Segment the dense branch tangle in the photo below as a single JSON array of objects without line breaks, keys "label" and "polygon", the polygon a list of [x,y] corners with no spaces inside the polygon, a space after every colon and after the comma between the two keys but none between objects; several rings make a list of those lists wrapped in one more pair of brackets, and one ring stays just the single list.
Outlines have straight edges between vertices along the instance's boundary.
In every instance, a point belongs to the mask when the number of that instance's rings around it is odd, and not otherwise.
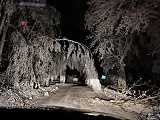
[{"label": "dense branch tangle", "polygon": [[[102,88],[99,82],[97,73],[94,67],[94,62],[89,49],[85,46],[77,42],[71,40],[63,39],[55,39],[58,37],[56,27],[60,22],[60,18],[61,16],[59,12],[53,7],[48,6],[43,8],[37,7],[17,6],[11,18],[11,22],[9,22],[9,26],[13,26],[14,30],[10,28],[8,34],[9,32],[8,42],[11,43],[11,50],[12,56],[8,58],[9,64],[6,70],[2,76],[6,76],[6,79],[3,79],[2,83],[11,84],[13,85],[15,89],[21,89],[26,86],[33,88],[34,84],[36,84],[39,86],[48,85],[49,79],[53,79],[59,76],[65,76],[66,65],[70,67],[70,68],[74,68],[80,71],[80,73],[86,73],[86,83],[94,89],[97,90]],[[25,24],[21,24],[22,21],[25,21]]]},{"label": "dense branch tangle", "polygon": [[19,89],[22,87],[20,83],[25,81],[27,85],[33,87],[33,83],[37,83],[39,86],[48,85],[50,79],[54,79],[58,76],[65,76],[66,65],[67,66],[68,66],[72,69],[76,69],[80,71],[80,73],[85,73],[86,75],[86,83],[94,89],[96,89],[96,90],[101,88],[99,82],[97,73],[94,66],[94,62],[92,58],[92,56],[88,48],[84,45],[74,41],[66,39],[53,39],[49,37],[43,36],[36,38],[33,40],[32,45],[27,43],[21,33],[17,32],[13,32],[11,38],[12,40],[14,45],[13,46],[13,55],[9,67],[8,65],[7,74],[8,83],[13,83],[15,89]]},{"label": "dense branch tangle", "polygon": [[[154,10],[155,6],[156,8],[156,3],[148,0],[143,0],[146,2],[141,2],[137,0],[129,0],[131,1],[125,0],[118,0],[120,1],[114,0],[93,0],[90,2],[90,6],[86,14],[86,27],[91,31],[91,35],[88,37],[93,39],[93,41],[91,45],[91,47],[96,46],[96,47],[95,51],[99,51],[100,55],[100,59],[106,58],[106,54],[108,57],[112,56],[116,57],[117,56],[121,57],[123,53],[124,54],[125,54],[125,50],[129,48],[127,46],[131,45],[133,41],[131,39],[131,34],[135,32],[139,33],[140,32],[144,32],[150,22],[151,19],[155,17],[157,13]],[[119,61],[123,61],[120,58]],[[120,52],[122,53],[117,53]]]},{"label": "dense branch tangle", "polygon": [[91,45],[91,47],[96,47],[95,52],[99,51],[99,57],[102,62],[102,65],[106,74],[109,69],[111,69],[116,66],[120,68],[119,70],[121,75],[118,77],[122,77],[125,81],[124,64],[124,59],[129,51],[131,46],[133,43],[135,39],[132,39],[133,34],[137,33],[137,36],[143,32],[145,32],[152,19],[156,18],[157,14],[156,10],[158,5],[158,1],[142,0],[141,1],[137,0],[91,0],[89,9],[86,13],[86,27],[91,31],[91,35],[89,37],[88,35],[89,39],[93,39],[93,41]]},{"label": "dense branch tangle", "polygon": [[[57,27],[60,23],[60,18],[61,16],[59,12],[55,8],[50,6],[44,7],[36,7],[20,6],[16,4],[12,0],[12,4],[6,4],[8,3],[5,1],[3,2],[6,2],[2,7],[4,8],[4,13],[2,16],[4,19],[0,21],[0,35],[1,39],[0,46],[0,65],[2,65],[4,66],[0,66],[2,69],[2,67],[6,68],[8,66],[4,65],[4,64],[5,60],[4,61],[4,56],[8,56],[7,57],[8,60],[5,61],[9,62],[9,55],[5,53],[9,53],[11,51],[10,50],[6,48],[12,48],[12,46],[5,47],[8,43],[11,44],[10,39],[9,39],[12,32],[16,31],[15,30],[21,33],[25,40],[28,44],[32,44],[35,38],[42,36],[48,36],[54,39],[54,38],[58,37],[58,30],[56,29]],[[22,26],[21,22],[23,21],[25,22]],[[3,52],[3,51],[7,51],[8,52]]]}]

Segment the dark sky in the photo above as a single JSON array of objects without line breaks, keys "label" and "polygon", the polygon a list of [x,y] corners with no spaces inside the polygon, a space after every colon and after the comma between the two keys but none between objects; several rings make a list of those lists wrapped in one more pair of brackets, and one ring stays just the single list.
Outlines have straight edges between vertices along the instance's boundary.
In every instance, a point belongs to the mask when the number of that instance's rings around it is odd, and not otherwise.
[{"label": "dark sky", "polygon": [[82,43],[86,44],[85,37],[86,37],[86,33],[84,29],[84,15],[86,11],[87,7],[86,2],[90,0],[48,0],[48,1],[50,5],[55,7],[61,14],[61,22],[60,26],[62,34],[61,35],[70,39],[81,42]]}]

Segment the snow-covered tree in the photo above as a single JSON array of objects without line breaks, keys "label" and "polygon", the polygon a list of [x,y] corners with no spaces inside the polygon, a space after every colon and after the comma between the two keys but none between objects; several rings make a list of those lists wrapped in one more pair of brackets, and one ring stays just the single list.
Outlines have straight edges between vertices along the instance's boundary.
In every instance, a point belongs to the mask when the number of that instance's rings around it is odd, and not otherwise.
[{"label": "snow-covered tree", "polygon": [[[56,27],[59,25],[60,21],[60,13],[53,7],[43,7],[23,6],[18,5],[15,1],[10,2],[12,3],[11,5],[6,3],[8,1],[4,1],[2,2],[4,7],[2,8],[4,20],[2,18],[1,25],[2,26],[1,33],[2,33],[1,37],[1,63],[7,63],[8,61],[8,65],[4,68],[2,68],[6,70],[3,72],[3,79],[1,82],[2,84],[7,83],[5,84],[10,84],[14,83],[14,86],[19,86],[19,80],[23,80],[23,78],[27,73],[28,77],[34,78],[34,72],[32,68],[33,67],[31,61],[33,61],[32,54],[35,49],[31,48],[34,46],[35,47],[39,45],[37,44],[42,44],[43,41],[38,41],[37,38],[43,36],[50,37],[54,39],[58,36],[58,33]],[[6,8],[8,5],[14,7],[14,10]],[[42,55],[44,54],[39,51],[35,51]],[[2,59],[4,55],[7,60]],[[8,18],[10,11],[11,13],[8,21]],[[5,9],[9,11],[6,12]],[[49,58],[45,60],[47,61]],[[50,53],[45,53],[48,54]]]},{"label": "snow-covered tree", "polygon": [[[96,47],[94,51],[99,53],[99,57],[102,62],[102,66],[106,74],[108,70],[114,68],[115,66],[119,68],[118,73],[118,87],[124,89],[126,88],[126,81],[125,64],[124,60],[127,56],[128,58],[128,53],[130,54],[134,54],[137,58],[142,57],[142,54],[140,53],[144,47],[144,45],[142,47],[142,42],[145,43],[147,40],[143,37],[143,33],[147,33],[147,29],[150,24],[151,24],[153,20],[157,19],[159,15],[158,9],[160,1],[154,0],[99,0],[91,0],[91,2],[89,2],[89,7],[87,12],[86,13],[86,18],[85,20],[86,28],[90,30],[91,32],[90,36],[87,37],[92,40],[91,47]],[[149,49],[146,46],[145,49]],[[138,42],[137,40],[136,38],[138,38]]]},{"label": "snow-covered tree", "polygon": [[89,49],[84,45],[80,43],[67,39],[57,39],[61,31],[57,31],[57,28],[60,23],[60,19],[61,15],[54,7],[48,7],[17,6],[13,14],[9,23],[10,27],[8,31],[8,35],[9,35],[7,43],[11,43],[10,46],[11,48],[9,52],[10,53],[9,60],[9,65],[4,73],[6,77],[2,79],[4,79],[2,83],[13,86],[15,90],[16,89],[20,90],[26,87],[33,89],[35,84],[40,87],[41,86],[48,86],[50,80],[60,76],[60,79],[65,79],[65,75],[67,66],[68,66],[72,69],[77,69],[81,73],[85,73],[86,77],[86,84],[92,87],[96,91],[100,91],[101,87],[96,70],[94,66],[94,61],[91,53]]},{"label": "snow-covered tree", "polygon": [[0,65],[2,65],[2,55],[4,44],[6,40],[6,37],[9,26],[11,19],[11,18],[13,14],[16,10],[16,7],[14,3],[14,0],[1,0],[0,5],[0,16],[1,20],[0,21]]}]

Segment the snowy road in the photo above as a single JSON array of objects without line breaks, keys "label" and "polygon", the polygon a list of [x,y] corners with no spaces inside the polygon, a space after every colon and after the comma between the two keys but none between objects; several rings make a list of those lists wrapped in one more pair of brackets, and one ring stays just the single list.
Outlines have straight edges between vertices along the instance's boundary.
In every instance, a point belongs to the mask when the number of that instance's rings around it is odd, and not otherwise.
[{"label": "snowy road", "polygon": [[140,118],[136,115],[132,113],[126,111],[119,107],[114,106],[105,102],[105,100],[100,100],[99,98],[100,96],[92,90],[89,88],[85,86],[79,86],[68,85],[64,86],[59,86],[59,90],[56,93],[56,94],[53,93],[49,96],[35,102],[34,106],[43,107],[53,107],[57,106],[61,107],[70,108],[86,112],[90,114],[98,114],[110,116],[118,118],[125,120],[125,119],[130,120],[139,120]]}]

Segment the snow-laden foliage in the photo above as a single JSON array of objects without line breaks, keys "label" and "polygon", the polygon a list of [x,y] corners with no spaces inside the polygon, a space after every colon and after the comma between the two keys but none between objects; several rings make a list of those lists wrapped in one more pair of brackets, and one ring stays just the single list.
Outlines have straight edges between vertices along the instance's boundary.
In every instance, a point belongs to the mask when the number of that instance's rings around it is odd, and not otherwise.
[{"label": "snow-laden foliage", "polygon": [[[22,89],[24,85],[32,88],[36,83],[36,86],[48,85],[50,79],[56,79],[57,76],[63,76],[67,73],[65,71],[67,66],[72,69],[76,69],[82,73],[86,73],[86,82],[89,86],[93,86],[93,84],[97,83],[97,88],[95,89],[100,89],[100,85],[97,74],[91,54],[89,50],[86,46],[74,41],[70,40],[61,39],[57,39],[60,33],[58,25],[60,24],[60,19],[61,15],[55,8],[50,6],[44,7],[39,7],[17,6],[15,4],[15,10],[8,23],[9,28],[7,32],[8,36],[6,38],[8,43],[10,43],[9,49],[4,49],[10,54],[6,54],[9,64],[5,72],[0,76],[6,76],[5,80],[1,81],[3,85],[4,83],[13,85],[15,89]],[[94,79],[94,82],[91,82],[91,79]]]},{"label": "snow-laden foliage", "polygon": [[115,63],[121,62],[126,55],[126,52],[129,51],[131,45],[133,41],[131,41],[131,34],[135,32],[139,33],[145,31],[145,30],[148,26],[150,22],[157,14],[155,10],[158,6],[157,1],[152,1],[146,0],[142,1],[136,0],[118,0],[120,1],[114,0],[92,0],[89,4],[91,5],[86,13],[86,27],[91,31],[91,35],[88,37],[93,39],[91,46],[96,46],[96,50],[94,51],[99,51],[99,52],[101,56],[100,59],[105,58],[104,62],[107,64],[107,68],[113,68]]},{"label": "snow-laden foliage", "polygon": [[67,39],[53,39],[49,37],[43,36],[34,39],[34,42],[32,42],[32,45],[28,44],[20,32],[13,32],[11,36],[11,39],[13,43],[13,48],[11,60],[6,72],[6,80],[7,84],[9,83],[13,85],[15,89],[20,89],[25,86],[23,85],[33,88],[34,84],[37,84],[38,86],[49,85],[49,80],[54,79],[58,76],[62,76],[66,74],[66,69],[68,65],[71,69],[77,69],[81,73],[85,73],[86,75],[86,83],[90,86],[95,90],[100,90],[101,86],[99,82],[98,77],[96,70],[94,66],[94,62],[92,58],[92,56],[88,48],[84,45],[74,41]]},{"label": "snow-laden foliage", "polygon": [[[0,66],[2,67],[7,67],[2,63],[10,60],[4,60],[3,56],[4,58],[4,55],[6,59],[10,59],[9,56],[8,50],[11,48],[11,44],[12,44],[9,40],[9,38],[12,32],[16,31],[20,32],[28,44],[32,44],[33,40],[34,39],[41,36],[48,36],[52,38],[54,38],[58,37],[60,30],[59,32],[58,26],[60,23],[60,18],[61,16],[59,12],[55,8],[51,6],[43,7],[35,7],[21,6],[17,5],[16,1],[12,0],[13,1],[5,1],[3,0],[1,4],[2,4],[1,9],[2,9],[1,13],[2,17],[2,19],[0,22],[0,36],[1,40],[0,49],[0,64],[4,66]],[[4,53],[3,51],[8,51]],[[5,44],[9,44],[8,46]]]},{"label": "snow-laden foliage", "polygon": [[[89,7],[86,13],[85,17],[85,21],[86,27],[92,33],[87,38],[92,40],[91,47],[95,48],[95,52],[99,53],[99,57],[101,61],[101,66],[102,66],[105,73],[107,73],[109,69],[113,69],[114,67],[119,68],[118,72],[119,80],[120,81],[121,77],[123,82],[126,78],[125,67],[126,69],[125,61],[124,61],[126,57],[130,58],[132,58],[127,55],[133,56],[132,55],[142,62],[142,58],[145,59],[145,58],[149,59],[149,56],[145,55],[149,53],[141,53],[144,51],[149,51],[147,40],[144,35],[143,33],[145,33],[149,35],[147,32],[148,27],[151,26],[151,23],[158,18],[159,14],[159,9],[160,1],[152,0],[118,0],[91,0],[91,2],[89,2]],[[140,66],[144,68],[145,69],[142,64],[144,64],[143,62]],[[145,42],[147,44],[145,48],[144,46]]]}]

